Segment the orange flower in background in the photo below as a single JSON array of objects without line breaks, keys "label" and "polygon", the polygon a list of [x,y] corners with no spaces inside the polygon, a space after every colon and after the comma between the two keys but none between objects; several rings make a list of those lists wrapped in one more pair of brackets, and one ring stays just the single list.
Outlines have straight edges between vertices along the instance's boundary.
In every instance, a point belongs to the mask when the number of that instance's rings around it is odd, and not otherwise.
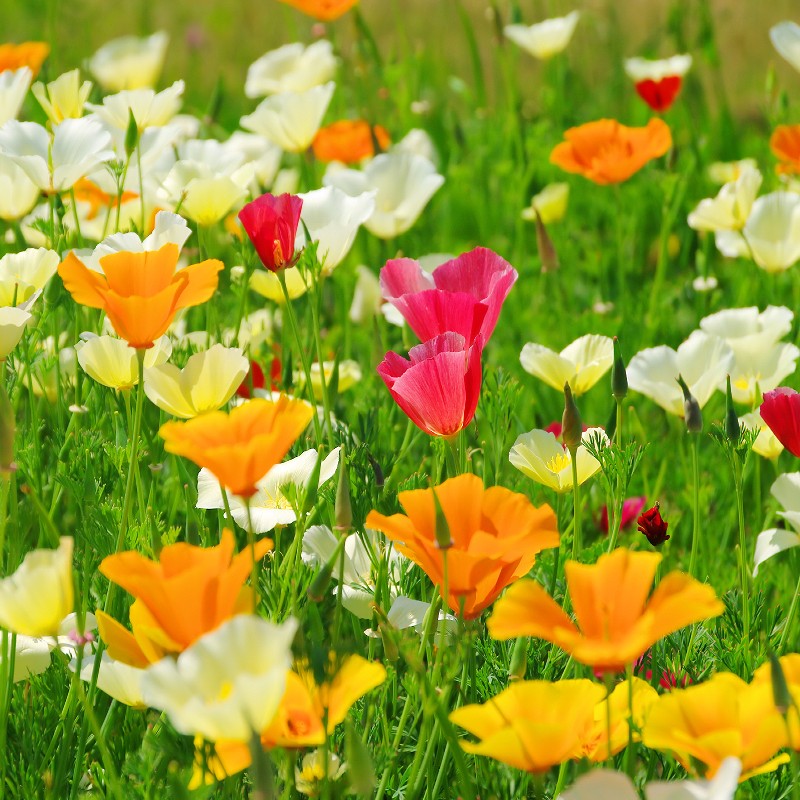
[{"label": "orange flower in background", "polygon": [[781,162],[776,167],[776,173],[791,175],[800,174],[800,125],[778,125],[772,135],[770,141],[770,147],[773,153]]},{"label": "orange flower in background", "polygon": [[50,46],[43,42],[26,42],[19,44],[8,43],[0,45],[0,72],[7,70],[15,70],[25,67],[30,68],[35,79],[50,51]]},{"label": "orange flower in background", "polygon": [[518,581],[497,604],[487,624],[491,637],[502,640],[522,636],[538,637],[556,644],[579,662],[606,672],[622,671],[661,638],[689,624],[720,615],[725,609],[711,587],[677,571],[667,575],[647,600],[661,555],[657,553],[633,552],[620,548],[610,554],[602,555],[594,566],[568,561],[565,567],[566,579],[576,618],[577,626],[540,584],[532,580]]},{"label": "orange flower in background", "polygon": [[419,565],[441,590],[443,585],[443,554],[436,541],[435,491],[447,521],[453,544],[448,550],[448,597],[444,600],[457,613],[462,605],[465,619],[475,618],[498,597],[504,588],[530,570],[540,550],[559,546],[556,516],[548,505],[537,508],[523,495],[498,486],[484,490],[481,479],[469,473],[446,481],[434,489],[400,492],[398,499],[406,513],[387,517],[373,510],[366,519],[366,526],[381,531],[394,542],[397,550]]},{"label": "orange flower in background", "polygon": [[337,19],[358,3],[359,0],[280,0],[280,1],[297,9],[307,15],[312,16],[321,21],[332,21]]},{"label": "orange flower in background", "polygon": [[115,208],[121,203],[122,205],[140,197],[137,193],[125,190],[120,197],[108,194],[101,189],[99,185],[88,179],[82,177],[73,188],[76,201],[89,203],[89,209],[86,215],[86,219],[91,220],[95,219],[101,211]]},{"label": "orange flower in background", "polygon": [[[252,589],[244,584],[253,567],[249,549],[234,556],[234,534],[225,528],[219,546],[204,548],[184,543],[174,544],[163,548],[158,561],[153,561],[132,550],[107,557],[100,563],[100,572],[136,598],[130,609],[131,633],[110,616],[98,610],[97,615],[99,630],[110,656],[132,666],[143,668],[169,654],[181,652],[202,636],[236,614],[252,612],[254,606]],[[272,541],[265,538],[255,543],[256,558],[262,558],[272,547]]]},{"label": "orange flower in background", "polygon": [[[353,704],[372,689],[383,683],[386,677],[386,670],[382,665],[357,655],[350,655],[345,658],[328,682],[318,685],[307,665],[297,665],[287,675],[286,691],[275,719],[261,735],[261,742],[264,749],[309,747],[321,745],[326,737],[325,716],[327,712],[327,735],[332,734],[336,726],[343,722]],[[248,744],[234,741],[217,741],[215,745],[215,757],[208,760],[204,771],[201,759],[197,762],[190,788],[195,788],[211,778],[219,780],[243,770],[252,764]]]},{"label": "orange flower in background", "polygon": [[312,406],[304,401],[281,395],[277,401],[253,399],[233,409],[229,414],[222,411],[211,412],[184,422],[173,421],[164,424],[159,431],[168,452],[187,457],[199,466],[208,468],[226,489],[242,498],[248,498],[257,492],[256,483],[283,458],[308,425],[314,412]]},{"label": "orange flower in background", "polygon": [[559,144],[551,151],[550,161],[568,172],[580,174],[598,184],[611,184],[625,181],[651,160],[665,154],[673,146],[669,126],[659,118],[652,118],[644,128],[628,127],[612,119],[603,119],[569,129],[564,134],[566,141]]},{"label": "orange flower in background", "polygon": [[337,161],[350,164],[375,156],[376,141],[381,151],[385,151],[392,144],[388,133],[382,126],[376,125],[372,127],[364,120],[340,120],[319,130],[312,143],[313,152],[317,159],[324,162]]},{"label": "orange flower in background", "polygon": [[99,261],[102,273],[88,268],[72,250],[57,268],[65,286],[77,303],[104,310],[118,335],[136,349],[151,348],[155,340],[164,334],[179,310],[206,302],[218,287],[218,272],[223,269],[222,261],[210,259],[176,271],[180,249],[173,243],[167,243],[158,250],[136,252],[122,251],[103,256]]}]

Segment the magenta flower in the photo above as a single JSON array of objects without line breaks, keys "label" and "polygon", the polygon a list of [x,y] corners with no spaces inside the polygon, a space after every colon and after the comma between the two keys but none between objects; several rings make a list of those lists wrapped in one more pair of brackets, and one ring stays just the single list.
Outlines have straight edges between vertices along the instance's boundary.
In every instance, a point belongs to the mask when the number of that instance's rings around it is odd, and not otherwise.
[{"label": "magenta flower", "polygon": [[[632,497],[624,500],[622,508],[620,530],[623,530],[635,521],[644,507],[646,502],[646,497]],[[608,510],[606,505],[602,507],[599,526],[602,533],[608,533],[609,527]]]},{"label": "magenta flower", "polygon": [[238,217],[252,242],[265,268],[273,272],[291,266],[294,260],[295,241],[303,203],[300,197],[287,194],[276,196],[267,193],[246,204],[239,213]]},{"label": "magenta flower", "polygon": [[377,370],[394,399],[415,425],[430,435],[450,437],[468,425],[474,416],[481,388],[481,361],[482,343],[479,337],[471,346],[459,333],[447,332],[409,350],[409,361],[394,352],[388,352]]},{"label": "magenta flower", "polygon": [[505,299],[518,276],[516,270],[507,262],[491,250],[479,247],[439,266],[430,274],[426,273],[416,260],[406,258],[389,260],[380,272],[381,293],[402,315],[420,339],[426,341],[449,331],[459,333],[470,345],[480,336],[484,344],[492,334]]},{"label": "magenta flower", "polygon": [[759,410],[763,420],[783,446],[794,455],[800,458],[800,394],[794,390],[786,387],[779,387],[764,394],[762,403]]}]

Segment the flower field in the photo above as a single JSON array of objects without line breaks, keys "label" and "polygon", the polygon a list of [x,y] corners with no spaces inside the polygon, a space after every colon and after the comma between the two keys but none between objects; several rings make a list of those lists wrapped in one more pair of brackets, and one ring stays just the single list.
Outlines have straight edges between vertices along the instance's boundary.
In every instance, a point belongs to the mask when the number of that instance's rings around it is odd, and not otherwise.
[{"label": "flower field", "polygon": [[[101,24],[108,10],[90,3],[70,10],[51,3],[12,3],[9,39],[0,50],[0,797],[50,800],[353,797],[413,800],[769,800],[800,799],[800,336],[800,19],[791,8],[676,0],[662,13],[627,16],[625,4],[434,0],[404,8],[395,0],[264,0],[269,9],[151,8]],[[88,39],[73,35],[89,13],[97,15]],[[253,34],[269,18],[268,43]]]}]

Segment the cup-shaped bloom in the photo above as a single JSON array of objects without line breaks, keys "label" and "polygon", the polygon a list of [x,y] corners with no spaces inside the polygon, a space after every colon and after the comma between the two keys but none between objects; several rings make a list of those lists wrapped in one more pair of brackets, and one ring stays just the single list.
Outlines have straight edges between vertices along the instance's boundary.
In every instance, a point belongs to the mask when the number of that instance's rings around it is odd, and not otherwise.
[{"label": "cup-shaped bloom", "polygon": [[406,415],[422,430],[431,435],[451,437],[471,423],[479,399],[482,375],[481,366],[482,341],[479,339],[471,346],[461,334],[449,332],[440,335],[412,348],[408,360],[393,352],[388,352],[377,370],[394,399]]},{"label": "cup-shaped bloom", "polygon": [[299,42],[284,45],[263,55],[248,67],[245,85],[245,97],[254,98],[287,92],[301,92],[326,83],[333,78],[337,64],[337,60],[333,53],[333,47],[330,41],[323,39],[306,46]]},{"label": "cup-shaped bloom", "polygon": [[174,726],[180,733],[198,735],[210,741],[229,740],[248,743],[253,735],[265,729],[275,717],[286,689],[286,674],[291,662],[291,644],[297,629],[297,622],[292,618],[278,626],[256,616],[247,614],[235,617],[199,639],[175,659],[165,658],[148,668],[142,678],[142,694],[148,705],[165,710]]},{"label": "cup-shaped bloom", "polygon": [[741,760],[742,766],[741,782],[753,776],[770,772],[789,760],[788,754],[776,755],[778,750],[786,745],[787,735],[785,722],[773,703],[771,684],[764,682],[748,684],[734,674],[718,673],[708,681],[683,689],[678,689],[661,696],[651,709],[644,726],[643,740],[646,747],[672,753],[688,772],[697,764],[705,768],[704,777],[713,778],[725,758],[733,756]]},{"label": "cup-shaped bloom", "polygon": [[29,41],[18,44],[6,43],[0,45],[0,73],[11,70],[18,70],[24,67],[29,68],[35,78],[50,51],[50,45],[44,42]]},{"label": "cup-shaped bloom", "polygon": [[239,213],[238,217],[252,242],[265,268],[274,272],[291,265],[294,259],[295,242],[303,204],[303,200],[298,196],[287,194],[277,196],[267,193],[246,204]]},{"label": "cup-shaped bloom", "polygon": [[506,26],[503,31],[505,36],[534,57],[543,60],[549,59],[566,49],[572,37],[580,15],[578,11],[572,11],[568,15],[558,18],[553,18],[528,26],[521,24],[514,24]]},{"label": "cup-shaped bloom", "polygon": [[[230,530],[224,529],[220,545],[204,548],[184,543],[177,543],[163,548],[157,561],[153,561],[134,551],[123,552],[105,558],[100,566],[101,573],[135,597],[130,613],[132,633],[100,610],[97,615],[100,634],[111,657],[141,669],[167,655],[181,652],[202,636],[236,614],[251,612],[254,607],[252,589],[243,585],[251,573],[252,557],[249,548],[234,556],[234,537]],[[261,559],[272,546],[270,539],[260,539],[255,546],[255,557]]]},{"label": "cup-shaped bloom", "polygon": [[[127,390],[138,384],[139,376],[138,360],[136,351],[122,339],[106,335],[101,336],[83,334],[84,339],[75,345],[75,350],[79,364],[90,377],[99,383],[115,390]],[[156,368],[167,361],[171,353],[172,347],[168,338],[164,336],[159,338],[145,354],[144,363],[145,369]]]},{"label": "cup-shaped bloom", "polygon": [[569,129],[564,134],[566,141],[557,145],[551,153],[550,161],[568,172],[579,174],[598,184],[613,184],[627,180],[653,159],[664,155],[672,146],[671,132],[667,124],[660,119],[654,118],[643,128],[625,126],[613,119],[602,119]]},{"label": "cup-shaped bloom", "polygon": [[56,272],[60,259],[55,251],[42,248],[29,248],[18,253],[9,253],[0,258],[0,306],[19,305],[27,300],[36,292],[44,289],[47,283]]},{"label": "cup-shaped bloom", "polygon": [[248,401],[233,409],[230,414],[220,411],[211,412],[184,422],[168,422],[161,427],[159,433],[165,441],[165,449],[169,452],[187,457],[199,466],[208,468],[224,487],[232,493],[246,499],[257,493],[257,484],[285,455],[310,422],[313,412],[312,407],[304,401],[280,395],[277,401],[258,399]]},{"label": "cup-shaped bloom", "polygon": [[701,409],[705,405],[719,386],[724,384],[726,375],[730,373],[734,358],[733,349],[721,338],[710,335],[704,331],[695,331],[679,347],[676,351],[664,345],[646,349],[636,354],[631,360],[627,369],[629,387],[647,396],[671,414],[684,416],[684,397],[676,378],[681,375]]},{"label": "cup-shaped bloom", "polygon": [[752,447],[753,452],[774,462],[785,448],[764,421],[760,413],[760,409],[754,411],[746,414],[739,418],[739,422],[741,426],[757,431],[758,433]]},{"label": "cup-shaped bloom", "polygon": [[283,2],[297,9],[303,13],[322,21],[332,21],[337,19],[348,11],[352,7],[357,4],[358,0],[280,0]]},{"label": "cup-shaped bloom", "polygon": [[220,344],[214,344],[208,350],[193,354],[182,370],[172,364],[155,365],[146,370],[144,388],[149,399],[161,409],[176,417],[187,419],[218,409],[231,399],[249,371],[249,362],[240,348],[227,348]]},{"label": "cup-shaped bloom", "polygon": [[691,55],[683,54],[660,60],[650,60],[638,57],[625,60],[625,72],[634,82],[637,93],[654,111],[661,113],[669,109],[679,94],[684,77],[693,64]]},{"label": "cup-shaped bloom", "polygon": [[[790,707],[787,714],[788,730],[788,748],[800,753],[800,718],[797,714],[796,704],[800,701],[800,653],[791,653],[779,658],[780,667],[795,707]],[[752,684],[762,684],[773,687],[773,668],[771,663],[767,661],[754,671]],[[794,473],[792,491],[797,492],[800,475]]]},{"label": "cup-shaped bloom", "polygon": [[[312,392],[316,400],[322,401],[323,397],[322,384],[322,376],[324,375],[325,384],[330,387],[334,378],[334,369],[336,370],[337,392],[341,393],[355,386],[363,378],[360,366],[355,360],[346,359],[338,362],[332,361],[324,361],[321,368],[319,362],[313,362],[310,366],[310,375]],[[306,380],[304,372],[300,371],[294,374],[293,379],[294,385],[301,388],[305,386]]]},{"label": "cup-shaped bloom", "polygon": [[302,153],[309,148],[320,127],[336,87],[332,81],[300,92],[286,92],[268,97],[260,103],[254,112],[241,118],[241,127],[263,136],[288,152]]},{"label": "cup-shaped bloom", "polygon": [[380,125],[371,126],[366,120],[340,120],[320,129],[311,145],[316,159],[325,162],[337,161],[346,164],[353,164],[375,156],[375,142],[382,151],[387,150],[391,143],[388,132]]},{"label": "cup-shaped bloom", "polygon": [[84,106],[92,87],[92,81],[81,82],[79,69],[75,69],[64,73],[54,80],[45,85],[39,82],[32,86],[32,92],[46,114],[51,123],[55,125],[69,118],[77,118],[83,115]]},{"label": "cup-shaped bloom", "polygon": [[800,72],[800,25],[791,21],[783,21],[773,26],[770,30],[770,38],[774,47],[783,58],[796,69]]},{"label": "cup-shaped bloom", "polygon": [[784,527],[767,529],[758,535],[755,548],[753,576],[757,576],[761,564],[775,555],[789,549],[800,546],[800,472],[781,474],[773,484],[770,491],[784,509],[777,514],[788,523],[789,528]]},{"label": "cup-shaped bloom", "polygon": [[563,219],[566,213],[569,197],[569,184],[561,182],[548,184],[538,193],[532,197],[530,206],[522,211],[522,219],[535,222],[537,216],[543,225],[549,225]]},{"label": "cup-shaped bloom", "polygon": [[579,338],[557,353],[542,345],[528,342],[521,351],[520,360],[523,369],[559,391],[563,391],[565,383],[569,383],[573,395],[578,396],[589,390],[613,365],[613,340],[608,337],[594,334],[590,334]]},{"label": "cup-shaped bloom", "polygon": [[45,127],[32,122],[9,121],[0,130],[0,153],[14,161],[40,190],[47,192],[57,192],[68,191],[80,179],[101,168],[115,157],[111,146],[111,135],[98,120],[87,117],[77,119],[68,119],[53,127],[52,139]]},{"label": "cup-shaped bloom", "polygon": [[665,576],[647,600],[661,555],[653,552],[634,552],[622,548],[603,556],[593,566],[568,560],[565,569],[567,583],[576,618],[577,626],[538,582],[523,580],[515,583],[497,604],[487,624],[490,635],[497,640],[523,636],[535,636],[557,644],[577,661],[607,672],[621,671],[663,637],[689,624],[720,615],[725,607],[716,597],[713,588],[677,571]]},{"label": "cup-shaped bloom", "polygon": [[481,479],[471,474],[465,474],[448,480],[432,489],[401,492],[398,499],[406,514],[397,514],[387,517],[373,510],[367,515],[366,526],[383,532],[395,545],[396,549],[420,566],[443,592],[443,554],[437,543],[435,493],[447,521],[453,544],[448,550],[448,597],[444,600],[454,612],[462,608],[465,619],[474,618],[493,602],[505,587],[529,571],[541,550],[559,545],[557,521],[550,506],[534,507],[524,495],[499,487],[484,488]]},{"label": "cup-shaped bloom", "polygon": [[211,259],[177,270],[179,247],[170,241],[157,250],[138,252],[122,251],[99,258],[100,273],[91,269],[72,250],[57,269],[65,285],[75,301],[83,305],[104,310],[118,335],[136,349],[152,347],[155,340],[164,334],[179,310],[206,302],[217,288],[219,271],[223,269],[222,261]]},{"label": "cup-shaped bloom", "polygon": [[30,68],[24,67],[19,69],[0,72],[0,126],[10,120],[16,119],[31,83],[32,75]]},{"label": "cup-shaped bloom", "polygon": [[[232,517],[240,527],[247,529],[251,519],[254,533],[264,533],[270,531],[278,525],[289,525],[297,520],[296,508],[287,495],[291,495],[290,486],[297,498],[308,486],[318,458],[317,450],[309,449],[299,456],[274,466],[256,484],[256,493],[249,498],[249,517],[247,506],[241,499],[234,495],[228,499]],[[223,509],[225,505],[218,479],[206,468],[199,471],[197,488],[198,496],[197,507],[207,509]],[[320,463],[319,486],[332,478],[338,467],[339,450],[338,446]]]},{"label": "cup-shaped bloom", "polygon": [[[142,667],[131,666],[123,661],[113,659],[105,650],[100,658],[95,681],[97,688],[117,701],[134,708],[144,709],[148,706],[142,695],[141,681],[145,671]],[[97,654],[84,654],[81,664],[80,679],[89,684],[94,681]],[[78,666],[77,659],[73,658],[69,665],[70,671],[75,672]]]},{"label": "cup-shaped bloom", "polygon": [[[533,480],[562,494],[573,489],[572,458],[568,449],[560,443],[554,433],[546,430],[535,429],[519,436],[509,452],[510,463]],[[582,443],[577,447],[576,456],[577,477],[579,486],[594,475],[600,468],[600,462],[589,453],[584,443],[594,437],[599,437],[603,444],[608,444],[608,438],[603,428],[590,428],[582,433]]]},{"label": "cup-shaped bloom", "polygon": [[62,537],[56,550],[38,549],[28,552],[13,574],[0,580],[0,627],[14,633],[33,637],[58,635],[60,622],[73,610],[74,598],[72,567],[73,539],[69,537]]},{"label": "cup-shaped bloom", "polygon": [[27,326],[34,317],[25,307],[6,306],[0,308],[0,362],[4,361],[21,340]]},{"label": "cup-shaped bloom", "polygon": [[735,181],[726,182],[715,197],[702,200],[694,210],[689,214],[688,221],[689,226],[696,230],[703,231],[741,230],[746,223],[762,182],[762,176],[758,169],[752,166],[746,165],[741,170]]},{"label": "cup-shaped bloom", "polygon": [[169,36],[162,30],[147,37],[124,36],[110,41],[97,50],[89,61],[89,69],[97,79],[103,89],[109,92],[115,92],[153,87],[158,81],[165,59]]},{"label": "cup-shaped bloom", "polygon": [[765,394],[759,410],[763,420],[783,446],[795,456],[800,458],[800,394],[791,388],[785,387],[779,387]]},{"label": "cup-shaped bloom", "polygon": [[[754,202],[751,213],[743,230],[744,247],[738,251],[738,255],[750,255],[757,265],[766,271],[771,273],[785,271],[800,259],[800,194],[781,191],[762,196]],[[730,254],[721,248],[724,255]]]},{"label": "cup-shaped bloom", "polygon": [[800,174],[800,125],[779,125],[775,129],[770,139],[770,148],[779,161],[775,171],[779,174],[794,175]]},{"label": "cup-shaped bloom", "polygon": [[[359,228],[372,214],[375,208],[375,192],[369,192],[356,196],[350,196],[335,187],[328,186],[323,188],[299,195],[302,202],[301,219],[312,241],[317,242],[316,254],[324,274],[329,275],[344,259],[350,251]],[[298,229],[298,240],[295,245],[298,250],[305,245],[305,233],[302,227]]]},{"label": "cup-shaped bloom", "polygon": [[580,759],[584,753],[584,738],[593,726],[595,709],[605,696],[605,687],[586,679],[553,681],[517,681],[483,705],[469,704],[450,713],[450,720],[480,739],[476,744],[460,740],[461,748],[470,753],[486,756],[528,772],[539,773],[570,759]]},{"label": "cup-shaped bloom", "polygon": [[491,336],[506,298],[518,276],[516,270],[504,259],[489,249],[479,247],[441,264],[430,274],[424,270],[418,261],[406,258],[389,260],[381,270],[380,281],[382,294],[399,312],[421,340],[426,341],[450,331],[460,334],[470,345],[479,338],[485,343]]},{"label": "cup-shaped bloom", "polygon": [[444,177],[438,173],[433,163],[424,157],[399,150],[394,150],[377,156],[367,163],[363,171],[350,169],[328,170],[323,179],[324,185],[337,187],[353,197],[374,190],[376,194],[376,208],[364,225],[373,235],[386,239],[400,235],[411,228],[432,196],[444,184]]},{"label": "cup-shaped bloom", "polygon": [[185,87],[184,81],[179,80],[157,94],[153,89],[145,88],[125,90],[104,97],[102,104],[87,104],[87,108],[110,127],[122,131],[126,131],[132,114],[139,132],[149,127],[160,127],[166,125],[178,112]]},{"label": "cup-shaped bloom", "polygon": [[787,307],[770,305],[761,313],[757,306],[725,309],[705,317],[700,322],[700,328],[710,334],[725,339],[731,347],[737,357],[758,353],[767,349],[790,332],[794,315],[793,311]]},{"label": "cup-shaped bloom", "polygon": [[40,189],[17,164],[14,160],[0,153],[0,219],[7,221],[19,220],[31,211],[40,196]]}]

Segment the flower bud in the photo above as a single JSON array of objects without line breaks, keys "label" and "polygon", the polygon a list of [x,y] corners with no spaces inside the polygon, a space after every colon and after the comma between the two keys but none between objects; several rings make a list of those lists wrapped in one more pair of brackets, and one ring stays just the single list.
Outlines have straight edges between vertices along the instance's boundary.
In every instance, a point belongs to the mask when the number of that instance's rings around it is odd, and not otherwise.
[{"label": "flower bud", "polygon": [[668,524],[661,516],[660,511],[660,506],[657,501],[653,507],[643,512],[637,519],[637,525],[639,532],[646,536],[651,545],[658,546],[667,541],[671,537],[667,534]]},{"label": "flower bud", "polygon": [[451,535],[449,526],[437,494],[433,489],[433,494],[435,510],[435,534],[437,547],[443,550],[448,549],[453,546],[454,542]]},{"label": "flower bud", "polygon": [[340,560],[345,540],[344,535],[338,542],[333,552],[327,562],[321,566],[308,588],[307,593],[308,598],[313,602],[320,603],[327,594],[334,570],[337,566]]},{"label": "flower bud", "polygon": [[139,139],[139,129],[132,110],[129,107],[129,115],[124,142],[125,152],[129,160],[136,149]]},{"label": "flower bud", "polygon": [[768,655],[770,663],[770,671],[774,703],[778,712],[785,716],[793,703],[790,691],[780,661],[773,651],[769,651]]},{"label": "flower bud", "polygon": [[571,453],[577,449],[581,442],[583,429],[581,416],[573,397],[571,389],[568,382],[564,386],[565,404],[564,411],[562,417],[562,440],[564,444]]},{"label": "flower bud", "polygon": [[548,273],[558,271],[560,264],[557,253],[544,224],[538,212],[535,215],[537,247],[540,257],[542,273]]},{"label": "flower bud", "polygon": [[726,404],[725,431],[727,438],[732,442],[736,443],[739,441],[741,430],[736,411],[733,404],[730,375],[728,374],[726,388]]},{"label": "flower bud", "polygon": [[341,446],[339,461],[339,472],[335,505],[335,528],[340,531],[347,532],[351,531],[353,518],[352,511],[349,476],[347,469],[347,463],[345,447]]},{"label": "flower bud", "polygon": [[698,403],[691,393],[682,376],[679,375],[677,380],[682,390],[684,397],[684,419],[688,433],[698,433],[702,432],[703,426],[702,412]]},{"label": "flower bud", "polygon": [[522,636],[516,639],[509,667],[509,681],[520,680],[524,680],[527,666],[528,637]]},{"label": "flower bud", "polygon": [[612,395],[617,402],[621,402],[626,397],[628,390],[628,383],[625,365],[621,355],[618,337],[613,337],[614,359],[611,375],[611,383]]},{"label": "flower bud", "polygon": [[370,795],[373,791],[377,784],[375,769],[370,753],[363,741],[358,734],[352,721],[349,716],[345,722],[345,751],[350,779],[349,790],[356,795]]}]

